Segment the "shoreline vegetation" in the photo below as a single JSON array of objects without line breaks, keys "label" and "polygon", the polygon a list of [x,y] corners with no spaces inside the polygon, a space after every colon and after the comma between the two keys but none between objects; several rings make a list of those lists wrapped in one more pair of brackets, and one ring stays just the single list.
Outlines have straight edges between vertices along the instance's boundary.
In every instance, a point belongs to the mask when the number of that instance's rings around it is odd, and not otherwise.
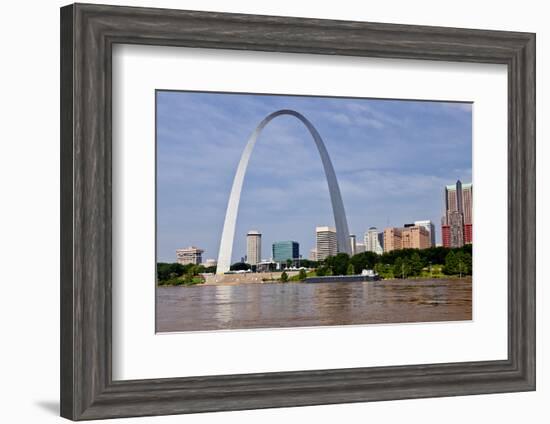
[{"label": "shoreline vegetation", "polygon": [[[363,252],[350,257],[345,253],[340,253],[335,256],[331,256],[322,261],[301,260],[298,268],[292,267],[297,264],[289,260],[283,270],[272,270],[259,273],[247,263],[236,263],[231,266],[231,271],[253,271],[245,274],[230,274],[253,276],[249,281],[235,281],[227,284],[276,283],[302,283],[307,277],[352,275],[361,274],[363,269],[372,269],[379,275],[380,279],[388,282],[396,280],[455,279],[461,279],[472,275],[472,244],[457,248],[436,247],[425,249],[408,249],[396,250],[379,255],[373,252]],[[208,267],[192,264],[166,263],[158,262],[157,267],[157,286],[185,286],[217,284],[224,284],[215,278],[216,267]]]}]

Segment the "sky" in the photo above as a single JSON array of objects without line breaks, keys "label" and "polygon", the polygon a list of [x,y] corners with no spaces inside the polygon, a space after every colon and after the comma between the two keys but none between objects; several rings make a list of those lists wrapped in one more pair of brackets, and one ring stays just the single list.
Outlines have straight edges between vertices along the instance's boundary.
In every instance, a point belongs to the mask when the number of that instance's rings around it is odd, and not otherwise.
[{"label": "sky", "polygon": [[[172,91],[157,91],[157,255],[160,262],[175,262],[175,249],[193,245],[204,249],[203,260],[217,258],[226,209],[232,183],[242,152],[250,135],[265,116],[279,109],[293,109],[303,114],[316,128],[322,137],[333,164],[341,191],[350,231],[360,242],[369,227],[385,228],[428,219],[436,225],[436,241],[441,242],[440,223],[444,208],[444,186],[456,181],[471,182],[472,166],[472,104],[466,103],[351,98],[339,98]],[[291,116],[278,116],[266,126],[258,139],[250,160],[242,191],[231,262],[239,261],[246,253],[246,233],[253,229],[262,232],[262,259],[271,258],[271,244],[276,241],[293,240],[299,242],[301,255],[306,259],[315,243],[315,226],[334,225],[328,188],[319,154],[309,132],[299,120]]]}]

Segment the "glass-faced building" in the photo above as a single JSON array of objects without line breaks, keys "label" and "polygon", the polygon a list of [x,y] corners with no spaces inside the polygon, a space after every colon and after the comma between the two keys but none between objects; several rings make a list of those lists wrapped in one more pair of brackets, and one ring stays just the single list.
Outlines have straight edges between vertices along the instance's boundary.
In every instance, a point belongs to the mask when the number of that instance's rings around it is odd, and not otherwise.
[{"label": "glass-faced building", "polygon": [[285,262],[289,259],[291,260],[299,258],[299,243],[295,241],[281,241],[273,243],[272,247],[273,261],[278,262]]}]

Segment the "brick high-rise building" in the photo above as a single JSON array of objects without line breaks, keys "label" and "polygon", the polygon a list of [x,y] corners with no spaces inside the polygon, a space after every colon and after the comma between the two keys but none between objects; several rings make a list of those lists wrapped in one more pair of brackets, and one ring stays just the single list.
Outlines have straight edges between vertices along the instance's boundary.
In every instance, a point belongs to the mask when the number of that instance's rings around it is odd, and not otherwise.
[{"label": "brick high-rise building", "polygon": [[472,183],[468,184],[462,184],[463,202],[463,207],[464,229],[463,231],[464,235],[464,243],[469,244],[473,242],[472,225],[472,208],[473,200]]},{"label": "brick high-rise building", "polygon": [[451,235],[450,234],[450,226],[446,224],[446,220],[445,216],[442,220],[441,232],[442,234],[442,246],[446,247],[450,247],[451,243],[450,239]]},{"label": "brick high-rise building", "polygon": [[390,252],[394,250],[398,250],[402,249],[402,228],[389,227],[384,229],[384,247],[383,245],[384,252]]},{"label": "brick high-rise building", "polygon": [[401,235],[401,241],[403,249],[410,248],[421,249],[425,249],[431,247],[430,232],[423,226],[418,225],[414,225],[403,228]]},{"label": "brick high-rise building", "polygon": [[471,183],[463,184],[459,180],[453,185],[447,185],[445,188],[445,214],[442,219],[442,242],[444,247],[460,247],[465,244],[472,243],[472,208],[473,196]]},{"label": "brick high-rise building", "polygon": [[407,249],[425,249],[431,246],[430,232],[423,225],[405,224],[405,226],[401,228],[389,227],[384,230],[384,252],[390,252],[394,250]]}]

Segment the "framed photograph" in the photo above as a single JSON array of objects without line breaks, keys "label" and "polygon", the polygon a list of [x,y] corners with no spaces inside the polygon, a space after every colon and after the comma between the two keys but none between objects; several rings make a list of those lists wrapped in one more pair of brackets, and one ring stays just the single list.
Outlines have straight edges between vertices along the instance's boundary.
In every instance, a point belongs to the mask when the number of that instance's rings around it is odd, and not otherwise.
[{"label": "framed photograph", "polygon": [[527,33],[79,4],[61,8],[61,415],[78,420],[523,391],[535,390],[535,34]]},{"label": "framed photograph", "polygon": [[[157,90],[156,95],[156,234],[157,256],[156,327],[157,333],[186,331],[472,320],[472,220],[473,216],[472,153],[472,103],[454,102]],[[457,171],[466,182],[452,181]],[[444,216],[438,215],[443,204]],[[180,246],[185,239],[190,246]],[[340,164],[336,172],[333,161]],[[403,223],[392,227],[389,222]]]}]

